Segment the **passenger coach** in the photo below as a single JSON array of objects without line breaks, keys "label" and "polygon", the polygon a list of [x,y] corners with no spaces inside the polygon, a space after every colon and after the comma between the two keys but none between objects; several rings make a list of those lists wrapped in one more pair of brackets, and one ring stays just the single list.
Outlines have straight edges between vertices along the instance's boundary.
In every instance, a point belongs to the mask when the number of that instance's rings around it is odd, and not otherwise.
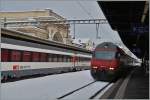
[{"label": "passenger coach", "polygon": [[56,73],[66,72],[74,70],[80,70],[89,69],[90,64],[90,60],[92,56],[90,51],[80,48],[55,42],[41,39],[36,37],[34,37],[14,31],[6,29],[2,29],[1,46],[1,71],[2,69],[1,76],[1,80],[7,80],[13,78],[19,78],[24,76],[41,75],[45,75],[49,74]]}]

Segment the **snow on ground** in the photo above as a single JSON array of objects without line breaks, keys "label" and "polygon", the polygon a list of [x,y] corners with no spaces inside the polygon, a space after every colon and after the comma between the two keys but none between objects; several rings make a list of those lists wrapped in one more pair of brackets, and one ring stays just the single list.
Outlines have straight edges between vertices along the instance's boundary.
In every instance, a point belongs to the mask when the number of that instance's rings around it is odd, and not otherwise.
[{"label": "snow on ground", "polygon": [[71,99],[78,100],[87,100],[98,91],[104,87],[104,86],[108,84],[108,82],[97,82],[93,84],[92,84],[89,86],[81,90],[76,92],[71,95],[68,96],[62,99],[66,100],[73,100]]},{"label": "snow on ground", "polygon": [[90,74],[90,72],[88,69],[87,71],[83,71],[70,73],[61,74],[53,75],[42,77],[32,79],[28,79],[14,82],[6,83],[2,83],[1,86],[1,100],[53,100],[69,92],[85,85],[93,81],[93,79]]}]

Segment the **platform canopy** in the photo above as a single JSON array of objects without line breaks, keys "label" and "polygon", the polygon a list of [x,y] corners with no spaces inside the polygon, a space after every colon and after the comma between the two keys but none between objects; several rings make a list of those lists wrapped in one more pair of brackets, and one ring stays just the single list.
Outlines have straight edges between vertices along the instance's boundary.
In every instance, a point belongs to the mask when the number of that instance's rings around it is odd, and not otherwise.
[{"label": "platform canopy", "polygon": [[109,23],[113,30],[119,31],[118,32],[121,38],[124,43],[136,56],[140,58],[149,59],[149,2],[147,1],[98,1],[98,3],[104,14]]}]

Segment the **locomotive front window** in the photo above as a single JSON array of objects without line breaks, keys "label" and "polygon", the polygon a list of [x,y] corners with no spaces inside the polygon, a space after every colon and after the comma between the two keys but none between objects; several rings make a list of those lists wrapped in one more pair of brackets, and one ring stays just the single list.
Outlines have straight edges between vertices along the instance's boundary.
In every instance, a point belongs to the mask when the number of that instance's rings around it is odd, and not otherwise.
[{"label": "locomotive front window", "polygon": [[117,52],[111,51],[95,51],[94,58],[99,59],[106,59],[107,60],[115,58],[115,53]]}]

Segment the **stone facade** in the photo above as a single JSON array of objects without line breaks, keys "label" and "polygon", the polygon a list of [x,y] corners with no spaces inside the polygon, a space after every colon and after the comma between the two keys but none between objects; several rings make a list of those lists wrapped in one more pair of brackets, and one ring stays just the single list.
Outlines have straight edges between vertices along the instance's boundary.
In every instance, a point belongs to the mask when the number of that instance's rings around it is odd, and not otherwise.
[{"label": "stone facade", "polygon": [[45,17],[53,17],[58,19],[62,19],[62,20],[66,18],[64,18],[59,15],[55,13],[51,10],[50,9],[46,9],[44,10],[30,11],[15,12],[0,12],[0,18],[7,18],[9,20],[20,20],[18,21],[22,20],[22,21],[27,19],[30,18],[35,18],[42,17],[40,18]]},{"label": "stone facade", "polygon": [[[26,33],[27,34],[39,37],[45,39],[53,40],[59,42],[67,44],[71,44],[71,38],[69,37],[70,29],[69,31],[70,26],[66,24],[56,24],[48,22],[44,23],[38,23],[38,25],[30,24],[29,22],[34,22],[32,21],[38,22],[40,19],[40,21],[55,20],[65,20],[65,18],[64,18],[59,15],[55,13],[51,10],[50,9],[46,9],[46,10],[37,11],[33,11],[15,12],[0,12],[0,17],[1,21],[6,22],[12,22],[11,24],[9,23],[3,27],[9,28]],[[27,25],[24,23],[22,22],[28,22],[28,24]],[[20,23],[17,23],[18,22]]]}]

